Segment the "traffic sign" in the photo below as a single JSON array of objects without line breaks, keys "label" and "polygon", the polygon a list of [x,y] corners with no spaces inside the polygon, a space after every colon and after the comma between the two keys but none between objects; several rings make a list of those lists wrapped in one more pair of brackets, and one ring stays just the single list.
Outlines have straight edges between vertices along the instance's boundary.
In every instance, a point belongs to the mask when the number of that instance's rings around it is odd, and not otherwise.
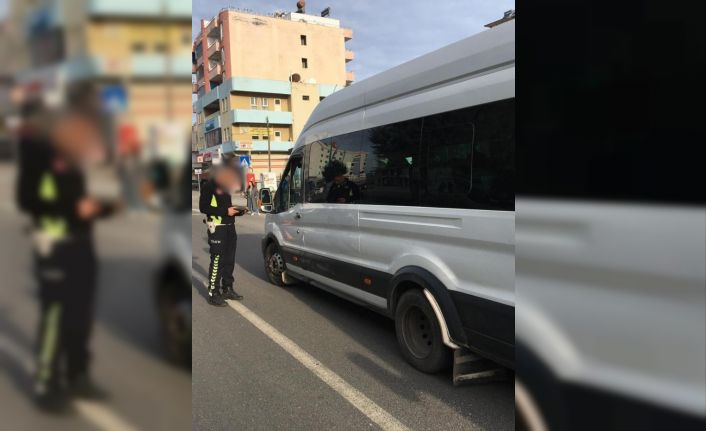
[{"label": "traffic sign", "polygon": [[244,168],[247,168],[251,167],[251,161],[250,156],[244,155],[242,155],[238,158],[240,159],[240,166]]},{"label": "traffic sign", "polygon": [[127,109],[127,93],[124,87],[120,85],[108,85],[103,88],[101,92],[101,101],[105,110],[111,113],[115,114],[123,112]]}]

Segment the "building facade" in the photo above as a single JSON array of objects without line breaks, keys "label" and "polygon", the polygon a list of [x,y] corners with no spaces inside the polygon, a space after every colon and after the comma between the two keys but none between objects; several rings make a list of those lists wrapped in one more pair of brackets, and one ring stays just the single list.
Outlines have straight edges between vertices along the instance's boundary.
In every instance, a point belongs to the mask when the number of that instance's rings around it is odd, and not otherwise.
[{"label": "building facade", "polygon": [[255,172],[279,172],[284,168],[289,152],[311,113],[320,100],[353,82],[355,76],[346,70],[346,65],[355,55],[345,47],[345,42],[352,38],[352,30],[341,27],[339,20],[296,12],[261,15],[228,8],[220,11],[213,19],[200,21],[200,30],[193,44],[193,93],[197,95],[194,107],[195,120],[192,149],[209,158],[221,153],[249,155]]}]

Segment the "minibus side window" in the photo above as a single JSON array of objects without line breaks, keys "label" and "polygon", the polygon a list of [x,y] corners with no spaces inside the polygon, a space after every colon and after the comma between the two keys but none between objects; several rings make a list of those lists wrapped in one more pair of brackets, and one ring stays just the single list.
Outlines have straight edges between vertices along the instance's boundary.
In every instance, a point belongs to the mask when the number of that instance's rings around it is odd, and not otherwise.
[{"label": "minibus side window", "polygon": [[361,193],[360,204],[415,206],[419,205],[420,177],[420,164],[421,160],[420,145],[422,119],[414,119],[368,129],[362,132],[361,138],[362,144],[361,148],[362,170],[360,185]]},{"label": "minibus side window", "polygon": [[[360,183],[362,182],[364,166],[366,162],[366,158],[360,150],[362,131],[357,131],[316,141],[307,146],[306,156],[308,161],[306,165],[306,173],[304,177],[306,181],[306,202],[315,203],[356,203],[359,198]],[[343,183],[344,188],[352,193],[341,193]]]},{"label": "minibus side window", "polygon": [[474,141],[473,162],[473,183],[469,196],[472,201],[470,207],[474,208],[494,210],[514,210],[515,196],[515,183],[514,179],[515,169],[515,104],[514,98],[487,104],[480,107],[476,121],[477,129]]},{"label": "minibus side window", "polygon": [[286,167],[281,179],[280,184],[276,192],[274,202],[275,212],[281,212],[286,211],[288,207],[289,193],[289,186],[290,182],[289,177],[290,167],[291,161]]},{"label": "minibus side window", "polygon": [[422,180],[421,205],[429,207],[480,209],[491,210],[514,210],[514,161],[515,131],[514,98],[424,117],[423,126],[423,160],[421,170]]},{"label": "minibus side window", "polygon": [[299,157],[292,158],[290,168],[291,174],[289,177],[289,200],[287,208],[292,208],[297,204],[302,202],[302,156],[297,156]]},{"label": "minibus side window", "polygon": [[473,143],[476,132],[475,119],[477,112],[473,107],[434,115],[424,118],[422,128],[422,150],[423,158],[421,172],[422,180],[421,205],[428,207],[459,208],[470,208],[474,207],[471,197],[473,169]]}]

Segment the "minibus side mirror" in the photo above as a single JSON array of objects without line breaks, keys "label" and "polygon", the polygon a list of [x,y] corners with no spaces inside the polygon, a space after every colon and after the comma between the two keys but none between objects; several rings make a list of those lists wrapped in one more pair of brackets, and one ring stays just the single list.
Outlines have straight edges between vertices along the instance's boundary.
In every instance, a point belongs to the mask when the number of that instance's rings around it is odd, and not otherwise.
[{"label": "minibus side mirror", "polygon": [[271,213],[273,209],[272,200],[271,190],[268,188],[261,189],[259,194],[260,200],[260,210],[265,213]]}]

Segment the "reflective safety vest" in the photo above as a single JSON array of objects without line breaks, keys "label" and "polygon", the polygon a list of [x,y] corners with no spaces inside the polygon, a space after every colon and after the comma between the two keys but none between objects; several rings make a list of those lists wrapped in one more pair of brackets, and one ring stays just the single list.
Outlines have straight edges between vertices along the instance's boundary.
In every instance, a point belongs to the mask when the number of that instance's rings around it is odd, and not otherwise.
[{"label": "reflective safety vest", "polygon": [[[49,236],[56,239],[64,238],[67,234],[67,224],[65,219],[61,217],[41,216],[39,219],[39,223],[40,229]],[[54,176],[49,172],[45,172],[40,179],[38,194],[41,202],[49,203],[54,202],[58,199],[58,192]]]},{"label": "reflective safety vest", "polygon": [[[222,217],[213,215],[211,216],[210,217],[212,222],[216,224],[221,224],[222,222]],[[210,206],[216,208],[218,207],[218,205],[215,194],[214,194],[211,199]]]}]

